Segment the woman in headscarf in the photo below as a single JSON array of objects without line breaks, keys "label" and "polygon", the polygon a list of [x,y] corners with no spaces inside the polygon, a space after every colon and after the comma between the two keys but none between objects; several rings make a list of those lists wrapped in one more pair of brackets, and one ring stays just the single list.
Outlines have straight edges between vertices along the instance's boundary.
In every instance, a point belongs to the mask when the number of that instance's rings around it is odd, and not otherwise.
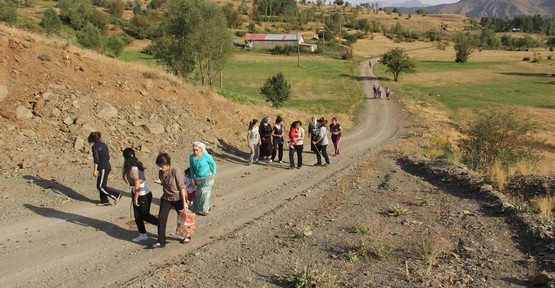
[{"label": "woman in headscarf", "polygon": [[217,169],[216,164],[211,155],[206,151],[206,147],[204,143],[197,141],[193,143],[193,153],[189,156],[191,178],[193,179],[192,184],[197,187],[191,210],[200,215],[206,216],[209,212],[211,208],[210,200],[211,192],[214,183],[214,179]]},{"label": "woman in headscarf", "polygon": [[269,163],[273,162],[270,158],[272,155],[272,125],[269,123],[270,117],[266,116],[262,119],[260,127],[259,128],[259,132],[261,141],[260,148],[260,157],[267,161]]}]

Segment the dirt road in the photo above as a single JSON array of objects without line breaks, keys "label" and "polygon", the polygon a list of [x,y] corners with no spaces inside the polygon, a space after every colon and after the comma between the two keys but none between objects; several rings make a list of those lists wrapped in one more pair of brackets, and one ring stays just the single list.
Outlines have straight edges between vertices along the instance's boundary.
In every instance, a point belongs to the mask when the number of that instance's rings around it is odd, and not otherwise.
[{"label": "dirt road", "polygon": [[[90,191],[94,180],[86,181],[76,180],[71,188],[76,194],[82,194],[81,201],[69,201],[61,210],[30,203],[18,208],[33,211],[29,215],[4,225],[0,237],[0,248],[2,255],[0,262],[0,287],[113,287],[135,283],[154,268],[176,260],[186,254],[204,247],[210,252],[210,247],[225,244],[225,236],[250,223],[255,223],[259,218],[281,206],[289,204],[294,198],[338,172],[346,169],[359,161],[361,156],[379,150],[381,145],[396,137],[401,125],[398,108],[393,101],[371,98],[371,85],[376,81],[368,67],[368,61],[360,64],[359,75],[365,94],[364,106],[360,111],[354,128],[344,133],[341,157],[332,157],[332,163],[327,167],[312,167],[316,157],[308,151],[310,146],[305,144],[305,166],[301,169],[287,170],[288,163],[277,163],[246,166],[244,160],[233,155],[227,155],[226,159],[216,159],[220,163],[213,195],[213,212],[207,217],[199,217],[197,221],[197,233],[190,244],[181,244],[171,236],[167,248],[151,250],[147,246],[155,242],[156,228],[148,225],[150,240],[139,244],[130,241],[136,234],[135,228],[130,225],[129,193],[125,192],[123,203],[113,207],[97,207],[91,203],[97,196]],[[40,182],[27,179],[19,183],[22,193],[35,193],[39,195],[45,187],[41,187]],[[148,179],[157,199],[161,194],[160,187],[153,184],[153,179]],[[119,181],[112,181],[114,187],[123,191],[129,190]],[[168,220],[170,233],[176,217],[173,212]],[[158,208],[156,199],[151,212],[156,213]],[[177,163],[186,163],[183,158]]]}]

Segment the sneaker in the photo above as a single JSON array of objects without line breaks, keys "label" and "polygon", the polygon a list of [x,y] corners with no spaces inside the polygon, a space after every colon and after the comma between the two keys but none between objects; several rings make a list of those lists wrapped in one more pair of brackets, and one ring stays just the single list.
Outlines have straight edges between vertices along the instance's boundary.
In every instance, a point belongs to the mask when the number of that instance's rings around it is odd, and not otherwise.
[{"label": "sneaker", "polygon": [[116,199],[115,198],[114,205],[117,205],[120,201],[122,197],[122,196],[121,192]]},{"label": "sneaker", "polygon": [[146,233],[142,234],[141,232],[138,236],[132,239],[133,242],[138,242],[143,241],[148,239],[148,237]]},{"label": "sneaker", "polygon": [[319,166],[322,166],[323,167],[328,165],[330,163],[324,163]]},{"label": "sneaker", "polygon": [[284,162],[280,160],[279,163],[283,163]]},{"label": "sneaker", "polygon": [[314,166],[321,166],[323,164],[319,163],[315,163]]},{"label": "sneaker", "polygon": [[161,248],[165,247],[165,244],[162,244],[157,242],[157,243],[154,244],[150,247],[153,248]]},{"label": "sneaker", "polygon": [[272,163],[274,161],[270,159],[269,158],[268,163]]},{"label": "sneaker", "polygon": [[293,168],[295,167],[291,166],[287,169],[295,169]]}]

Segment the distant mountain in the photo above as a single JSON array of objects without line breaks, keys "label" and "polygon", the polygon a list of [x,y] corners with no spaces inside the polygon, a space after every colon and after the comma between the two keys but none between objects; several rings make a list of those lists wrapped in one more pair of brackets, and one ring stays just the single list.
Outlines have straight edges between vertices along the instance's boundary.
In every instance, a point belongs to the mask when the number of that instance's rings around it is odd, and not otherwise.
[{"label": "distant mountain", "polygon": [[[443,4],[424,7],[429,14],[459,14],[474,18],[479,18],[487,16],[508,17],[513,17],[521,15],[534,15],[538,14],[544,16],[555,17],[555,0],[460,0],[459,2],[451,4]],[[415,14],[417,9],[423,6],[403,6],[411,8],[396,8],[402,12]]]},{"label": "distant mountain", "polygon": [[407,0],[395,1],[389,0],[391,1],[377,1],[379,7],[393,7],[391,8],[400,7],[425,7],[430,6],[425,4],[418,0]]}]

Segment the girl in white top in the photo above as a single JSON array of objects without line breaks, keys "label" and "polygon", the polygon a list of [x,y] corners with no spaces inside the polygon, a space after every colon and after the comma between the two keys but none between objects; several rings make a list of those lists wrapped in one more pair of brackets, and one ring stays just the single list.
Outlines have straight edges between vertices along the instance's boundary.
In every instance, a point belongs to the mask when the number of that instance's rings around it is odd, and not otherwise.
[{"label": "girl in white top", "polygon": [[135,221],[139,232],[138,236],[132,239],[133,242],[140,242],[148,239],[147,232],[144,223],[145,221],[153,225],[158,226],[158,218],[150,213],[150,208],[152,200],[152,194],[145,177],[143,164],[139,161],[135,155],[135,151],[131,148],[127,148],[123,150],[124,162],[122,176],[127,181],[131,188],[132,199]]},{"label": "girl in white top", "polygon": [[256,119],[252,119],[249,123],[249,125],[247,137],[247,142],[251,153],[248,165],[251,165],[254,161],[254,163],[258,163],[259,154],[260,138],[259,129],[258,124],[257,126],[258,120]]}]

